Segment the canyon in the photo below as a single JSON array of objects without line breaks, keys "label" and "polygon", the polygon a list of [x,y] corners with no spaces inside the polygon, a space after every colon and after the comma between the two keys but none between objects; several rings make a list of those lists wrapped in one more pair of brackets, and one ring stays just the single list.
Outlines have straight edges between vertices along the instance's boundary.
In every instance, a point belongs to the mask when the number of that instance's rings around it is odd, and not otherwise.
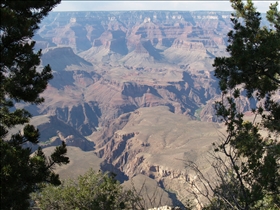
[{"label": "canyon", "polygon": [[[52,67],[54,77],[43,94],[45,102],[38,106],[18,103],[16,107],[24,107],[34,116],[31,122],[38,127],[41,133],[40,144],[47,151],[64,140],[68,146],[71,164],[62,169],[58,169],[62,177],[75,176],[92,167],[96,170],[110,170],[117,174],[117,178],[126,185],[132,179],[138,186],[145,178],[151,186],[161,188],[166,205],[183,205],[190,182],[195,178],[195,174],[190,173],[185,162],[192,161],[196,163],[206,172],[212,173],[207,154],[212,151],[212,143],[218,141],[224,129],[215,116],[213,105],[220,97],[218,82],[214,75],[212,64],[215,57],[227,56],[227,34],[232,28],[230,12],[195,11],[143,11],[91,12],[52,12],[42,22],[34,38],[36,42],[35,50],[42,49],[41,67],[48,64]],[[239,108],[245,112],[257,103],[254,99],[248,99],[243,96]]]}]

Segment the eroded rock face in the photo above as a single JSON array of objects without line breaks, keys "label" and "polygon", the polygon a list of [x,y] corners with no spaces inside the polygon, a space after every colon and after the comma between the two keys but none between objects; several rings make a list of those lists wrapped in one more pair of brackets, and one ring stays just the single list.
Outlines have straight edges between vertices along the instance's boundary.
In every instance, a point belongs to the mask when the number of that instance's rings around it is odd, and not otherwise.
[{"label": "eroded rock face", "polygon": [[72,49],[71,47],[61,47],[57,48],[51,48],[47,50],[45,50],[45,52],[41,58],[42,60],[42,65],[46,65],[49,64],[55,72],[56,71],[64,71],[67,66],[72,65],[82,66],[83,65],[91,66],[93,65],[89,62],[88,62],[75,54]]},{"label": "eroded rock face", "polygon": [[[77,12],[73,13],[65,12],[52,12],[47,18],[43,20],[43,25],[39,32],[54,43],[58,45],[67,45],[73,47],[77,50],[82,51],[91,47],[95,40],[102,40],[102,45],[107,45],[118,40],[122,42],[124,38],[129,37],[129,45],[128,49],[133,48],[133,44],[142,39],[149,39],[154,46],[159,44],[168,47],[172,46],[172,41],[180,36],[197,37],[198,35],[207,36],[216,34],[212,29],[222,33],[227,31],[230,23],[230,12],[188,12],[166,11],[130,11],[128,12]],[[104,37],[107,37],[106,40],[111,42],[104,42]]]},{"label": "eroded rock face", "polygon": [[[50,81],[50,85],[43,95],[46,99],[46,103],[39,107],[34,114],[42,114],[57,115],[59,119],[76,129],[83,135],[90,135],[98,126],[102,126],[121,115],[142,107],[151,107],[163,105],[168,106],[174,113],[187,114],[193,116],[200,107],[207,104],[207,101],[217,96],[217,84],[212,72],[212,63],[215,55],[225,54],[226,34],[230,26],[230,14],[226,12],[185,12],[151,11],[134,11],[130,12],[78,12],[74,13],[62,12],[54,12],[44,19],[38,32],[34,38],[43,48],[42,64],[45,65],[49,63],[54,71],[54,79]],[[200,119],[206,119],[202,115]]]},{"label": "eroded rock face", "polygon": [[[120,127],[113,132],[108,136],[106,136],[106,129],[98,131],[99,135],[93,136],[92,139],[96,144],[96,154],[106,162],[117,168],[130,178],[134,177],[139,173],[154,179],[165,188],[171,189],[178,193],[177,198],[183,198],[186,194],[186,190],[191,182],[195,179],[195,174],[190,172],[186,166],[186,161],[193,161],[199,164],[205,171],[210,170],[206,157],[211,148],[212,143],[217,141],[219,137],[218,133],[220,128],[217,124],[195,121],[186,116],[171,113],[168,107],[141,108],[128,115],[122,115],[117,120],[125,119],[125,125]],[[106,139],[105,144],[100,137],[101,136]]]},{"label": "eroded rock face", "polygon": [[180,114],[188,114],[193,116],[195,112],[201,105],[206,104],[208,100],[215,96],[216,90],[206,83],[198,85],[203,82],[195,81],[187,72],[183,72],[182,81],[174,82],[170,82],[166,84],[145,84],[131,81],[123,82],[112,80],[108,80],[81,70],[77,71],[66,71],[53,74],[56,77],[51,81],[49,86],[43,95],[47,101],[40,106],[40,112],[44,114],[55,115],[61,120],[80,132],[83,135],[89,135],[96,131],[96,127],[104,125],[124,113],[130,112],[142,107],[152,107],[164,105],[169,107],[172,112]]},{"label": "eroded rock face", "polygon": [[96,131],[96,127],[98,127],[99,121],[100,115],[101,117],[101,112],[98,106],[94,103],[82,103],[84,104],[79,104],[76,106],[70,107],[58,108],[55,110],[55,114],[57,118],[61,120],[67,124],[71,126],[76,130],[80,132],[82,135],[86,136],[90,135],[94,131]]},{"label": "eroded rock face", "polygon": [[38,128],[40,132],[39,145],[34,146],[33,144],[27,145],[30,146],[34,151],[39,146],[43,148],[61,145],[62,140],[63,141],[65,142],[67,146],[72,146],[77,147],[84,151],[90,151],[94,149],[94,143],[88,140],[76,130],[62,121],[57,118],[53,116],[42,115],[32,118],[32,119],[30,123]]}]

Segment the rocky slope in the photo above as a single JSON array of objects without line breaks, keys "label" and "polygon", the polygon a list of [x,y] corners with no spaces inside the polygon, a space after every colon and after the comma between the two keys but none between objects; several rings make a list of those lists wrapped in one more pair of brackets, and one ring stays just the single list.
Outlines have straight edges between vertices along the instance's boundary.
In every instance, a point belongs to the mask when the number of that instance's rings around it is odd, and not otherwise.
[{"label": "rocky slope", "polygon": [[[207,171],[211,168],[207,161],[208,157],[207,154],[212,148],[211,146],[213,142],[217,142],[220,136],[221,129],[219,125],[212,123],[202,122],[195,120],[191,120],[189,117],[172,113],[168,107],[160,106],[149,108],[141,108],[129,114],[122,114],[110,127],[111,133],[107,132],[108,128],[97,132],[91,137],[96,145],[96,154],[107,163],[111,164],[126,174],[130,179],[138,174],[142,174],[154,179],[159,182],[164,189],[169,189],[176,193],[178,198],[183,199],[190,182],[195,179],[195,174],[190,173],[186,165],[186,161],[193,161],[200,165],[203,171]],[[125,126],[119,126],[121,121],[126,121]]]}]

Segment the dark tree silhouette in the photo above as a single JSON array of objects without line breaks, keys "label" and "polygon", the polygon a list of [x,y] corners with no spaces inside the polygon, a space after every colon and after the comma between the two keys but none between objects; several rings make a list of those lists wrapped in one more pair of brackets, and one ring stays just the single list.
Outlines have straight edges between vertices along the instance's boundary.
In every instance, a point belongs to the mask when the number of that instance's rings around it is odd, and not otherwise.
[{"label": "dark tree silhouette", "polygon": [[34,104],[39,104],[43,102],[43,98],[39,96],[45,89],[49,80],[52,78],[51,69],[49,65],[45,66],[40,72],[37,68],[40,62],[41,51],[35,52],[34,47],[35,43],[32,38],[40,22],[61,0],[23,1],[18,1],[2,0],[0,11],[1,16],[0,33],[1,38],[0,45],[0,122],[1,182],[1,209],[27,209],[29,205],[29,194],[39,188],[41,182],[49,182],[55,184],[60,184],[58,175],[53,172],[53,167],[57,164],[65,164],[69,162],[68,157],[65,157],[66,151],[66,146],[64,142],[56,148],[52,155],[48,159],[44,154],[40,148],[32,156],[30,148],[22,146],[28,142],[38,144],[39,132],[34,126],[28,124],[24,126],[23,132],[19,132],[8,138],[9,130],[16,125],[28,123],[31,116],[25,109],[17,109],[13,106],[15,102],[24,102]]},{"label": "dark tree silhouette", "polygon": [[[228,51],[231,56],[216,58],[213,65],[215,68],[215,75],[220,81],[220,88],[223,93],[223,100],[216,103],[217,115],[221,117],[227,127],[227,135],[217,147],[217,151],[222,152],[228,159],[231,168],[227,173],[230,178],[227,186],[232,185],[231,189],[235,188],[236,193],[229,192],[224,183],[215,189],[215,193],[225,206],[237,209],[278,209],[280,206],[280,144],[279,140],[280,124],[280,106],[279,101],[280,79],[280,13],[277,8],[278,4],[271,4],[266,16],[271,26],[261,27],[261,14],[257,12],[251,0],[245,4],[240,0],[231,0],[232,6],[236,12],[232,18],[233,30],[228,33],[229,41]],[[242,90],[245,92],[249,98],[254,96],[258,100],[257,107],[251,110],[255,115],[255,119],[259,116],[261,122],[254,121],[250,122],[245,120],[243,114],[238,109],[238,101]]]}]

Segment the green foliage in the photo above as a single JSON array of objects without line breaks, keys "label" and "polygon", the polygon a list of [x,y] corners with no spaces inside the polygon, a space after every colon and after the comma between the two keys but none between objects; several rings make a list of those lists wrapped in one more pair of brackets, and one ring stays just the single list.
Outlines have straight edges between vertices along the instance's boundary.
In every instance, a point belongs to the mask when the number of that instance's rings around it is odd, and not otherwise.
[{"label": "green foliage", "polygon": [[[50,158],[46,158],[40,147],[34,155],[30,156],[31,152],[29,148],[22,148],[20,144],[17,146],[10,142],[4,141],[0,141],[1,157],[1,209],[26,209],[29,205],[28,199],[30,193],[36,191],[40,186],[39,184],[42,182],[47,182],[58,185],[60,182],[58,178],[58,175],[53,173],[52,168],[53,164],[69,163],[68,158],[63,156],[66,152],[66,145],[59,146]],[[60,157],[58,158],[52,158],[55,157]]]},{"label": "green foliage", "polygon": [[8,139],[9,128],[10,129],[17,125],[28,123],[31,116],[25,109],[15,109],[14,102],[25,102],[33,104],[38,104],[43,102],[43,98],[39,96],[45,89],[48,82],[52,77],[50,66],[46,66],[38,72],[37,67],[40,63],[41,51],[34,52],[34,48],[35,42],[31,40],[40,22],[61,0],[25,1],[18,1],[2,0],[0,11],[1,16],[0,31],[1,40],[0,45],[0,122],[1,182],[1,209],[27,209],[29,205],[29,194],[40,187],[40,183],[45,182],[56,184],[60,183],[57,175],[53,173],[53,167],[57,164],[65,164],[70,161],[65,156],[67,150],[64,143],[55,150],[51,157],[47,158],[39,147],[37,152],[31,156],[31,149],[25,146],[27,143],[38,144],[39,132],[34,126],[28,124],[24,126],[23,133],[19,132],[13,135]]},{"label": "green foliage", "polygon": [[[232,21],[235,28],[228,33],[229,43],[227,50],[231,56],[216,58],[213,65],[215,68],[215,75],[220,81],[220,88],[223,94],[223,100],[216,103],[217,114],[227,127],[227,135],[218,146],[215,150],[224,154],[228,161],[224,175],[219,173],[220,183],[214,190],[214,198],[206,209],[280,209],[280,144],[279,140],[280,124],[280,106],[278,98],[280,88],[280,13],[277,9],[277,3],[271,5],[267,13],[267,18],[270,23],[270,27],[260,27],[261,20],[260,13],[257,12],[251,0],[245,4],[240,0],[231,0],[232,6],[236,12],[233,16]],[[263,120],[259,123],[244,121],[244,115],[238,111],[238,102],[241,94],[240,90],[244,90],[249,98],[254,96],[258,100],[257,108],[251,110],[258,116]]]},{"label": "green foliage", "polygon": [[70,179],[62,183],[62,185],[56,187],[51,185],[46,186],[40,193],[33,195],[38,204],[41,209],[46,210],[54,209],[85,210],[107,210],[130,209],[137,209],[136,204],[140,199],[132,193],[132,191],[127,190],[123,190],[119,182],[115,180],[114,176],[111,174],[99,172],[97,173],[91,169],[84,176],[79,176],[77,180]]},{"label": "green foliage", "polygon": [[[277,9],[277,3],[271,6],[269,11],[267,13],[267,19],[271,24],[271,28],[264,27],[260,27],[261,20],[260,13],[256,11],[251,1],[248,1],[245,6],[241,0],[232,0],[232,5],[236,12],[232,19],[234,25],[234,29],[228,33],[229,41],[230,45],[226,48],[231,57],[224,57],[216,58],[213,66],[215,67],[215,75],[220,81],[220,86],[222,91],[226,90],[227,88],[232,89],[239,84],[244,84],[244,88],[248,91],[248,96],[251,96],[254,91],[257,91],[257,96],[261,98],[265,97],[267,93],[277,90],[279,88],[280,78],[279,79],[280,73],[279,67],[280,61],[280,54],[279,50],[280,42],[280,23],[279,19],[280,15]],[[240,21],[241,17],[243,22]]]},{"label": "green foliage", "polygon": [[[267,19],[270,23],[270,27],[260,27],[261,21],[260,13],[256,11],[251,1],[248,1],[246,5],[240,0],[231,0],[232,6],[237,11],[233,16],[232,21],[234,25],[234,29],[228,33],[229,40],[229,46],[226,48],[230,55],[229,57],[220,57],[216,58],[213,65],[215,68],[215,75],[219,80],[221,90],[225,93],[229,90],[233,90],[236,86],[242,84],[245,91],[247,91],[247,96],[252,97],[253,92],[259,102],[264,98],[265,104],[254,111],[262,116],[264,125],[271,131],[280,130],[280,105],[271,98],[279,91],[280,79],[280,13],[277,8],[278,3],[272,4],[266,15]],[[269,111],[269,113],[265,113],[264,111]]]}]

